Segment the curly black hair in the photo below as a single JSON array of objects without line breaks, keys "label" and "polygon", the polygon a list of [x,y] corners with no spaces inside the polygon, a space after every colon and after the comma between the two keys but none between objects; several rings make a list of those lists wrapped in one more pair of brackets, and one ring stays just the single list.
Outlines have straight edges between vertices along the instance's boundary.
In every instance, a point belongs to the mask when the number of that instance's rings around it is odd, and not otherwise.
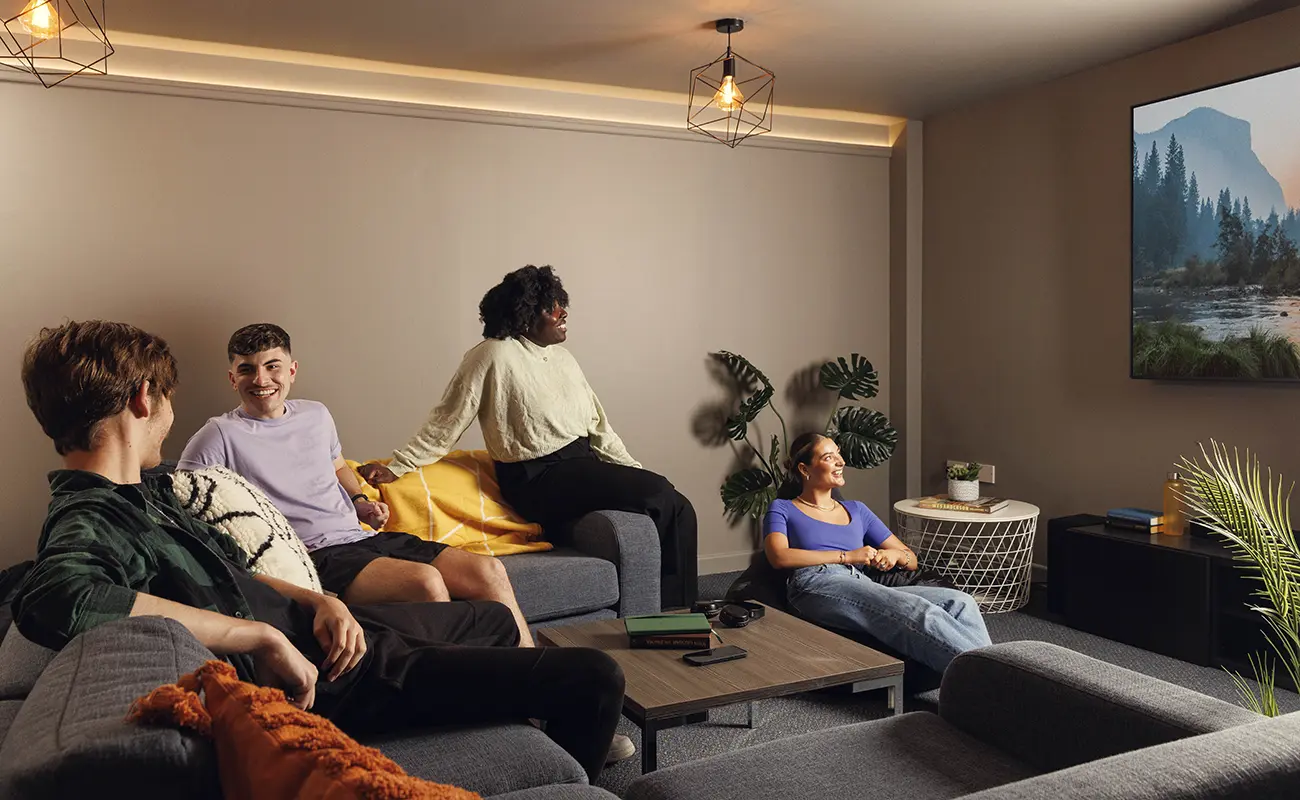
[{"label": "curly black hair", "polygon": [[484,323],[483,338],[503,339],[526,335],[532,332],[540,315],[554,308],[556,303],[565,308],[569,306],[569,296],[551,266],[527,265],[508,274],[484,295],[479,305],[480,319]]}]

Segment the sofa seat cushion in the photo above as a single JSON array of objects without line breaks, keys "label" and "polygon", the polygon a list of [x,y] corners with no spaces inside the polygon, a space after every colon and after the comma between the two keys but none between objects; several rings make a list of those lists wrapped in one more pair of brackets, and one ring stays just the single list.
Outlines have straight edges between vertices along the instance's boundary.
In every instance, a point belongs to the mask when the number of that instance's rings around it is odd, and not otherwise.
[{"label": "sofa seat cushion", "polygon": [[23,700],[0,700],[0,744],[2,744],[7,734],[23,703]]},{"label": "sofa seat cushion", "polygon": [[520,723],[469,727],[441,727],[395,735],[385,735],[359,739],[362,743],[377,748],[411,775],[432,781],[451,784],[488,796],[557,783],[586,783],[586,775],[579,764],[543,732],[531,725]]},{"label": "sofa seat cushion", "polygon": [[220,793],[212,748],[205,742],[173,729],[141,727],[125,720],[134,699],[195,669],[213,657],[180,623],[158,617],[135,617],[104,624],[74,638],[47,666],[16,716],[0,750],[0,798],[99,797],[116,787],[131,786],[133,798],[217,798]]},{"label": "sofa seat cushion", "polygon": [[21,699],[26,697],[36,683],[44,669],[55,658],[55,652],[34,643],[24,637],[18,630],[16,625],[11,624],[0,645],[0,700]]},{"label": "sofa seat cushion", "polygon": [[617,796],[603,789],[587,785],[567,784],[569,785],[554,785],[524,790],[494,797],[494,800],[617,800]]},{"label": "sofa seat cushion", "polygon": [[612,562],[584,555],[570,548],[557,548],[550,553],[527,553],[501,557],[501,563],[506,569],[525,618],[531,622],[571,616],[610,607],[618,603],[619,591],[617,570]]},{"label": "sofa seat cushion", "polygon": [[757,800],[815,796],[820,800],[870,800],[890,798],[945,800],[1036,775],[1032,769],[948,725],[933,714],[919,712],[881,720],[814,732],[659,770],[634,781],[625,797],[631,800]]}]

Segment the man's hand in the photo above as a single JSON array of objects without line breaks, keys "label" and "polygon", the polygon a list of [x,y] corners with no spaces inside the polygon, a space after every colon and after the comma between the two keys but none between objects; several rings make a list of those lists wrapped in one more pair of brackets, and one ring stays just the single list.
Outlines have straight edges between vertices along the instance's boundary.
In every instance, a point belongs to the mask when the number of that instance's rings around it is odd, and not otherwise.
[{"label": "man's hand", "polygon": [[294,704],[304,710],[309,710],[314,703],[316,682],[318,677],[318,670],[288,640],[282,632],[264,623],[258,623],[263,629],[259,631],[260,642],[252,651],[258,684],[282,689]]},{"label": "man's hand", "polygon": [[389,507],[384,503],[366,500],[357,500],[354,505],[359,521],[369,526],[377,531],[381,530],[388,520],[390,515]]},{"label": "man's hand", "polygon": [[358,665],[364,657],[367,648],[363,629],[351,614],[345,604],[336,598],[323,595],[315,603],[315,614],[313,633],[327,655],[320,668],[328,682],[332,682]]},{"label": "man's hand", "polygon": [[366,482],[375,487],[396,481],[398,478],[392,471],[385,466],[376,462],[370,462],[357,468],[357,472]]}]

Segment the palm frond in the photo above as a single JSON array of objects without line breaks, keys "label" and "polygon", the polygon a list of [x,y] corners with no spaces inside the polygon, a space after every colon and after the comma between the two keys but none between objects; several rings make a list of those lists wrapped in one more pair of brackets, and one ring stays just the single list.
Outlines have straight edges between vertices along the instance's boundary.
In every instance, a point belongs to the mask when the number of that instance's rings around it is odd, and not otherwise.
[{"label": "palm frond", "polygon": [[1276,695],[1276,674],[1272,663],[1263,655],[1250,654],[1249,659],[1256,678],[1256,686],[1252,686],[1251,681],[1235,671],[1228,671],[1238,693],[1242,705],[1249,710],[1264,716],[1274,717],[1280,713]]},{"label": "palm frond", "polygon": [[[1182,458],[1181,465],[1187,476],[1187,489],[1182,498],[1189,510],[1225,541],[1237,562],[1259,586],[1254,593],[1259,603],[1250,607],[1266,624],[1266,640],[1293,681],[1300,681],[1300,547],[1292,530],[1289,506],[1293,486],[1284,490],[1280,475],[1276,481],[1270,469],[1265,477],[1256,458],[1248,451],[1243,455],[1212,440],[1208,451],[1202,444],[1200,462]],[[1262,655],[1258,663],[1251,658],[1262,687],[1272,682],[1273,667],[1265,665]],[[1275,702],[1259,704],[1264,713],[1276,709]]]}]

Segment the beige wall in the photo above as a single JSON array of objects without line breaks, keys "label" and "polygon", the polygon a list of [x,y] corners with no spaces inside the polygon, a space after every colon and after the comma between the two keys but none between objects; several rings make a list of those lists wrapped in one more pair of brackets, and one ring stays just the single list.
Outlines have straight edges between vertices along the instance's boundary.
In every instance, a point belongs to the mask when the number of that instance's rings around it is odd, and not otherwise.
[{"label": "beige wall", "polygon": [[1039,504],[1045,518],[1126,505],[1159,507],[1161,483],[1176,459],[1211,438],[1256,451],[1264,462],[1293,479],[1300,477],[1300,426],[1295,423],[1300,386],[1156,383],[1129,379],[1130,106],[1300,62],[1300,11],[1283,13],[926,120],[924,205],[923,446],[927,489],[939,488],[944,459],[973,459],[997,466],[996,492]]},{"label": "beige wall", "polygon": [[[687,141],[445,121],[58,87],[54,91],[0,82],[0,152],[5,153],[5,189],[0,195],[0,270],[0,361],[10,372],[0,383],[0,436],[6,457],[0,465],[0,563],[31,557],[48,495],[42,475],[59,462],[24,405],[17,367],[23,344],[39,327],[70,318],[104,317],[132,322],[166,336],[179,356],[183,378],[169,455],[208,417],[234,405],[225,377],[224,343],[232,329],[249,322],[273,319],[292,333],[301,370],[296,393],[330,405],[349,458],[382,457],[417,428],[467,348],[478,340],[477,301],[505,272],[527,262],[555,264],[573,298],[570,344],[632,453],[681,487],[700,512],[702,570],[733,569],[750,547],[747,532],[726,528],[716,490],[730,463],[726,449],[703,449],[692,436],[693,413],[722,394],[704,369],[706,351],[724,348],[744,353],[781,384],[809,361],[856,350],[873,359],[887,380],[878,409],[888,410],[888,158],[715,145]],[[888,469],[855,479],[855,494],[878,506],[887,498]],[[481,444],[476,430],[464,442]]]}]

